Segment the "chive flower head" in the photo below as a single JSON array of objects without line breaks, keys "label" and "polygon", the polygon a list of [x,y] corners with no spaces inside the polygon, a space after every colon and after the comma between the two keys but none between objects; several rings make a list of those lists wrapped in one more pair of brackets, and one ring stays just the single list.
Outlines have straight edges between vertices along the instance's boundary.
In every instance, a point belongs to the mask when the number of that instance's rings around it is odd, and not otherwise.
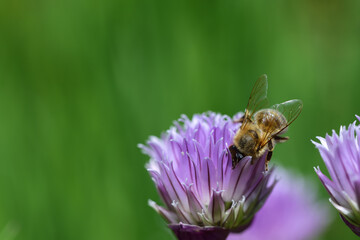
[{"label": "chive flower head", "polygon": [[[326,135],[325,138],[319,137],[318,138],[321,143],[313,142],[318,149],[329,173],[330,178],[323,173],[318,166],[315,170],[320,180],[328,192],[330,196],[329,202],[338,210],[342,219],[353,232],[359,236],[360,236],[360,126],[354,122],[347,127],[341,126],[339,134],[338,134],[333,130],[332,135]],[[360,121],[359,115],[355,117]]]},{"label": "chive flower head", "polygon": [[[255,214],[263,204],[275,185],[275,181],[271,180],[272,170],[265,172],[265,154],[251,164],[251,157],[246,156],[232,170],[232,159],[228,147],[232,144],[233,138],[240,125],[227,116],[211,112],[196,114],[190,119],[184,115],[169,128],[160,138],[151,136],[146,145],[138,144],[143,152],[150,157],[150,161],[145,165],[155,184],[164,206],[159,205],[153,201],[149,200],[149,205],[153,208],[162,216],[179,239],[220,240],[225,239],[230,232],[240,232],[247,228],[251,223]],[[236,119],[241,115],[237,114]]]}]

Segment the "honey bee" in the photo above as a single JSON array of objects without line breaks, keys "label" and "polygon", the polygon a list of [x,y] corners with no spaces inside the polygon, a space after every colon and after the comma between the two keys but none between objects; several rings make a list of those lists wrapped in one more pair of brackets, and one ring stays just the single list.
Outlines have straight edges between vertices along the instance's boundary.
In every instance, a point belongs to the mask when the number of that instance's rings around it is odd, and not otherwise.
[{"label": "honey bee", "polygon": [[241,123],[241,125],[233,139],[233,143],[229,148],[232,158],[232,168],[234,169],[241,159],[248,155],[252,157],[251,163],[256,159],[260,157],[267,152],[265,166],[265,170],[268,171],[268,164],[272,156],[274,148],[277,143],[286,141],[290,138],[281,135],[287,132],[288,127],[299,115],[302,109],[303,105],[301,100],[295,99],[284,102],[280,104],[276,104],[269,108],[265,108],[268,102],[267,97],[268,80],[266,75],[262,75],[256,82],[251,92],[245,112],[245,115],[235,122]]}]

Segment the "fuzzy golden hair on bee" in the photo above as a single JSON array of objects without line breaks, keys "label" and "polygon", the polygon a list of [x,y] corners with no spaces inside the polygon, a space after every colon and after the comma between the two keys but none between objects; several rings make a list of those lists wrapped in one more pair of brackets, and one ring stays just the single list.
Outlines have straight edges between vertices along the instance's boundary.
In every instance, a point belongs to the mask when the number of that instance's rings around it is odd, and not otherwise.
[{"label": "fuzzy golden hair on bee", "polygon": [[252,162],[260,157],[267,152],[265,170],[268,171],[268,164],[272,156],[274,148],[277,143],[286,141],[290,138],[281,135],[287,132],[288,127],[300,114],[303,105],[301,100],[295,99],[284,102],[280,104],[276,104],[269,108],[264,108],[267,104],[267,93],[268,83],[266,75],[262,75],[256,82],[250,95],[244,116],[236,121],[241,123],[241,125],[234,136],[233,143],[229,148],[230,152],[232,156],[233,168],[235,168],[237,164],[244,156],[252,156]]}]

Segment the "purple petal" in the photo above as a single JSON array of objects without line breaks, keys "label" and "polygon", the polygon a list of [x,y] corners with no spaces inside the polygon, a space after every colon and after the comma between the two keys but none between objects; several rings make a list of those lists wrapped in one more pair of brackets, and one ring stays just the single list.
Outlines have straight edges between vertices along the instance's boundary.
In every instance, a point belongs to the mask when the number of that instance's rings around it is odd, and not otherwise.
[{"label": "purple petal", "polygon": [[356,202],[359,203],[360,203],[360,178],[358,175],[356,180],[354,180],[354,189],[356,198]]},{"label": "purple petal", "polygon": [[174,208],[177,215],[181,222],[189,223],[191,222],[191,218],[190,214],[188,214],[187,210],[186,212],[183,206],[178,203],[180,202],[177,202],[173,201],[172,206],[173,204],[173,208]]},{"label": "purple petal", "polygon": [[151,200],[149,200],[148,203],[148,205],[154,209],[157,212],[164,218],[166,222],[170,223],[174,223],[178,222],[178,220],[177,216],[173,213],[167,210],[162,207],[157,205],[156,203]]},{"label": "purple petal", "polygon": [[185,186],[187,197],[188,198],[189,212],[190,212],[192,217],[196,222],[200,222],[200,219],[198,213],[201,213],[203,209],[203,207],[202,205],[193,192],[190,186]]},{"label": "purple petal", "polygon": [[202,194],[201,199],[202,197],[202,202],[207,203],[209,203],[211,195],[212,189],[216,187],[216,182],[214,177],[212,176],[215,176],[215,168],[212,162],[209,158],[205,158],[203,161],[203,165],[201,171],[201,184]]},{"label": "purple petal", "polygon": [[196,139],[193,139],[194,149],[195,149],[194,152],[195,158],[193,158],[197,161],[195,161],[196,165],[200,167],[201,169],[201,163],[202,161],[205,157],[204,153],[203,148],[200,144]]},{"label": "purple petal", "polygon": [[207,214],[209,216],[213,223],[218,224],[220,223],[223,217],[223,213],[225,212],[225,204],[221,196],[222,191],[217,191],[213,189],[212,192],[212,196],[208,207]]},{"label": "purple petal", "polygon": [[169,167],[164,164],[160,164],[161,175],[164,186],[172,200],[175,200],[181,202],[182,199],[185,199],[186,195],[184,190],[176,175],[177,174],[174,174],[173,168],[169,169]]},{"label": "purple petal", "polygon": [[336,184],[331,181],[321,172],[319,168],[315,169],[315,170],[319,178],[328,192],[331,196],[338,204],[345,205],[347,204],[345,199],[340,192]]},{"label": "purple petal", "polygon": [[232,170],[228,179],[228,181],[225,186],[225,192],[223,193],[223,197],[226,202],[231,202],[232,200],[236,200],[240,199],[244,192],[236,191],[241,184],[240,179],[241,181],[242,174],[246,168],[246,166],[250,165],[251,163],[251,157],[245,157],[236,165],[235,169]]}]

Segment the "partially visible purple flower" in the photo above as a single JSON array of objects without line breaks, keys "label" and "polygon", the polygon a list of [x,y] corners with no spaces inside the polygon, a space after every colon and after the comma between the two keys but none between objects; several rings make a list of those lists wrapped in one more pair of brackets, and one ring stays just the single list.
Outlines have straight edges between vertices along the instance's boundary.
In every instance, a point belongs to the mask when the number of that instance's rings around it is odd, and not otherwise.
[{"label": "partially visible purple flower", "polygon": [[282,169],[276,169],[274,174],[279,180],[270,196],[264,205],[256,215],[252,224],[249,228],[242,233],[238,234],[230,234],[227,240],[290,240],[306,240],[315,239],[318,234],[324,229],[328,222],[328,210],[325,205],[316,201],[315,190],[311,188],[312,184],[311,182],[295,175]]},{"label": "partially visible purple flower", "polygon": [[179,239],[193,239],[222,240],[226,238],[230,231],[240,232],[249,226],[254,215],[263,204],[273,187],[276,181],[269,182],[271,171],[264,172],[265,160],[265,155],[251,164],[251,157],[244,157],[234,169],[232,169],[232,159],[227,146],[232,145],[232,140],[236,131],[240,127],[230,117],[210,112],[195,115],[190,120],[184,114],[166,133],[162,134],[161,138],[153,137],[147,142],[148,146],[139,145],[145,154],[150,155],[150,161],[146,166],[166,207],[159,206],[149,199],[149,205],[155,209],[166,221]]},{"label": "partially visible purple flower", "polygon": [[[360,236],[360,152],[360,126],[355,122],[349,125],[348,129],[343,125],[338,136],[334,130],[332,137],[327,134],[325,138],[319,137],[320,143],[312,141],[318,149],[330,175],[331,180],[321,172],[319,167],[315,168],[316,172],[324,186],[330,195],[330,201],[334,207],[338,210],[343,220],[351,229],[354,233]],[[359,121],[360,121],[360,117],[356,116]]]}]

